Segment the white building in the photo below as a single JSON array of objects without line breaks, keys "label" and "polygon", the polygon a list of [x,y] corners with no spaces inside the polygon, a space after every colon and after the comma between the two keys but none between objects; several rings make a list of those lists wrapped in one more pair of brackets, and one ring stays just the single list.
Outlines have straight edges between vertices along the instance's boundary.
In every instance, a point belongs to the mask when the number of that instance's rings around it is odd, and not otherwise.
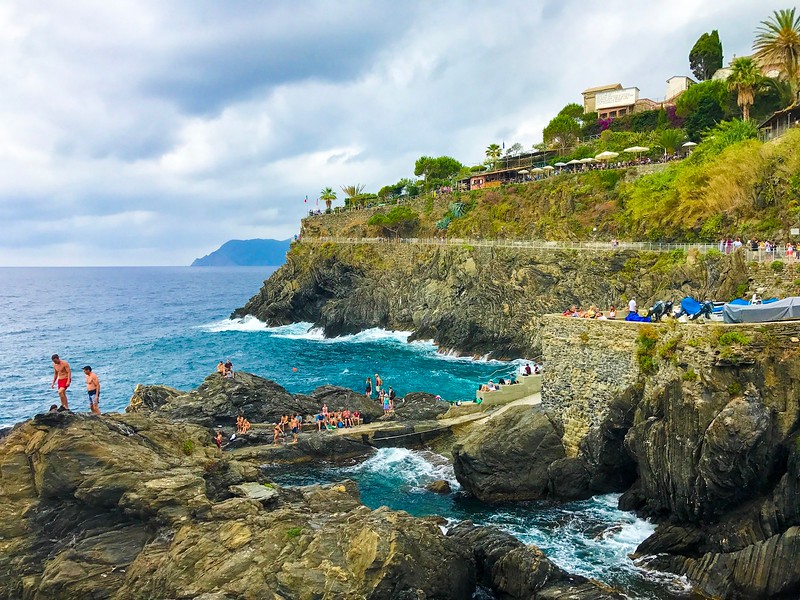
[{"label": "white building", "polygon": [[666,81],[667,85],[664,102],[667,103],[671,103],[692,85],[697,84],[694,80],[687,76],[673,76]]}]

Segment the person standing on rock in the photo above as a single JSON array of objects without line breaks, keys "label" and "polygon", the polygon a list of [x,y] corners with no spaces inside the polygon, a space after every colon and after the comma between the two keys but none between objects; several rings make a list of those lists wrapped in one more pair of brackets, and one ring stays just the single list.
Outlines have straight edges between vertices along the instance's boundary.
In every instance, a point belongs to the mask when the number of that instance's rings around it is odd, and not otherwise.
[{"label": "person standing on rock", "polygon": [[57,389],[61,404],[59,411],[65,410],[69,410],[68,401],[66,393],[67,389],[71,383],[71,370],[69,364],[65,361],[60,359],[57,354],[53,354],[51,358],[54,366],[54,376],[51,385],[51,390],[58,383]]},{"label": "person standing on rock", "polygon": [[375,385],[376,393],[378,393],[382,390],[383,382],[380,376],[376,372],[375,377]]},{"label": "person standing on rock", "polygon": [[96,415],[100,415],[102,413],[99,409],[100,385],[98,375],[92,371],[91,366],[83,366],[83,371],[85,375],[90,411]]},{"label": "person standing on rock", "polygon": [[629,313],[637,313],[638,309],[636,301],[633,297],[628,303],[628,307]]},{"label": "person standing on rock", "polygon": [[372,381],[370,377],[366,377],[366,382],[365,393],[366,397],[371,399],[372,391]]}]

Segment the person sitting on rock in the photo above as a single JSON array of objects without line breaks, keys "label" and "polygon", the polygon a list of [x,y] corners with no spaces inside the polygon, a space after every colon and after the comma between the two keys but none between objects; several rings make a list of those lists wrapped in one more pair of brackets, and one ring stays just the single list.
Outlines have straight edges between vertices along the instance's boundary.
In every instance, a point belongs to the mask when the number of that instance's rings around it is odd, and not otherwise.
[{"label": "person sitting on rock", "polygon": [[325,417],[323,413],[321,412],[316,415],[315,419],[317,423],[318,427],[318,431],[321,431],[325,421]]},{"label": "person sitting on rock", "polygon": [[236,419],[236,433],[242,433],[243,423],[243,417],[239,414]]},{"label": "person sitting on rock", "polygon": [[224,375],[227,378],[234,378],[234,372],[232,362],[228,359],[225,364],[224,366],[225,370]]},{"label": "person sitting on rock", "polygon": [[221,376],[225,376],[225,368],[224,361],[220,360],[216,368],[217,373]]},{"label": "person sitting on rock", "polygon": [[524,375],[527,376],[532,374],[532,371],[530,363],[527,363],[524,368]]},{"label": "person sitting on rock", "polygon": [[616,319],[617,314],[615,308],[612,304],[609,309],[607,318],[610,319]]},{"label": "person sitting on rock", "polygon": [[342,413],[342,419],[345,425],[345,427],[352,427],[352,423],[351,414],[349,410],[346,407]]},{"label": "person sitting on rock", "polygon": [[355,425],[353,426],[357,426],[361,424],[361,416],[359,411],[353,411],[352,415],[351,416],[351,422]]}]

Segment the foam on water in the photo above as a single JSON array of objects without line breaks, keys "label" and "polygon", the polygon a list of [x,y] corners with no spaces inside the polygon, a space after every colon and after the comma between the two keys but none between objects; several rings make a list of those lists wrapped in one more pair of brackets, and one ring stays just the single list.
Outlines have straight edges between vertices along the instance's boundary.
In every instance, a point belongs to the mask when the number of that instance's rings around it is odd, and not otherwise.
[{"label": "foam on water", "polygon": [[398,487],[414,492],[423,491],[425,485],[437,480],[446,480],[454,490],[461,487],[455,477],[452,466],[445,457],[429,451],[413,451],[403,448],[384,448],[365,461],[357,465],[340,470],[343,475],[355,477],[360,476],[391,478]]},{"label": "foam on water", "polygon": [[266,324],[250,314],[242,318],[230,319],[225,319],[204,325],[200,326],[202,330],[214,333],[231,331],[244,332],[266,331],[268,329]]}]

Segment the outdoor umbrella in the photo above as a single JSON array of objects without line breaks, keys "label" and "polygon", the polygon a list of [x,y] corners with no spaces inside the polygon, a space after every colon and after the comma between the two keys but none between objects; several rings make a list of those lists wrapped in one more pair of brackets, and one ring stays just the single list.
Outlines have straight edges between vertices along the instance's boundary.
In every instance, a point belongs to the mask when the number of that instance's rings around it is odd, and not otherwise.
[{"label": "outdoor umbrella", "polygon": [[577,165],[581,164],[581,161],[576,159],[571,160],[565,164],[570,165]]},{"label": "outdoor umbrella", "polygon": [[607,161],[618,157],[619,153],[609,151],[605,151],[595,156],[595,159],[603,161]]},{"label": "outdoor umbrella", "polygon": [[691,148],[697,146],[697,143],[690,141],[688,141],[683,144],[682,145],[683,148]]},{"label": "outdoor umbrella", "polygon": [[632,146],[634,147],[627,148],[622,151],[624,152],[637,154],[649,151],[651,149],[648,147],[636,146]]},{"label": "outdoor umbrella", "polygon": [[529,172],[534,173],[540,173],[544,171],[544,170],[545,169],[541,168],[536,167],[538,168],[534,168]]},{"label": "outdoor umbrella", "polygon": [[530,171],[526,169],[522,169],[517,172],[524,175],[529,173]]},{"label": "outdoor umbrella", "polygon": [[595,159],[590,157],[586,158],[580,159],[580,162],[583,164],[587,164],[595,162]]},{"label": "outdoor umbrella", "polygon": [[547,165],[543,167],[543,170],[548,171],[554,170],[554,167],[549,165]]},{"label": "outdoor umbrella", "polygon": [[567,166],[567,164],[562,162],[558,162],[554,164],[554,167],[563,167]]}]

